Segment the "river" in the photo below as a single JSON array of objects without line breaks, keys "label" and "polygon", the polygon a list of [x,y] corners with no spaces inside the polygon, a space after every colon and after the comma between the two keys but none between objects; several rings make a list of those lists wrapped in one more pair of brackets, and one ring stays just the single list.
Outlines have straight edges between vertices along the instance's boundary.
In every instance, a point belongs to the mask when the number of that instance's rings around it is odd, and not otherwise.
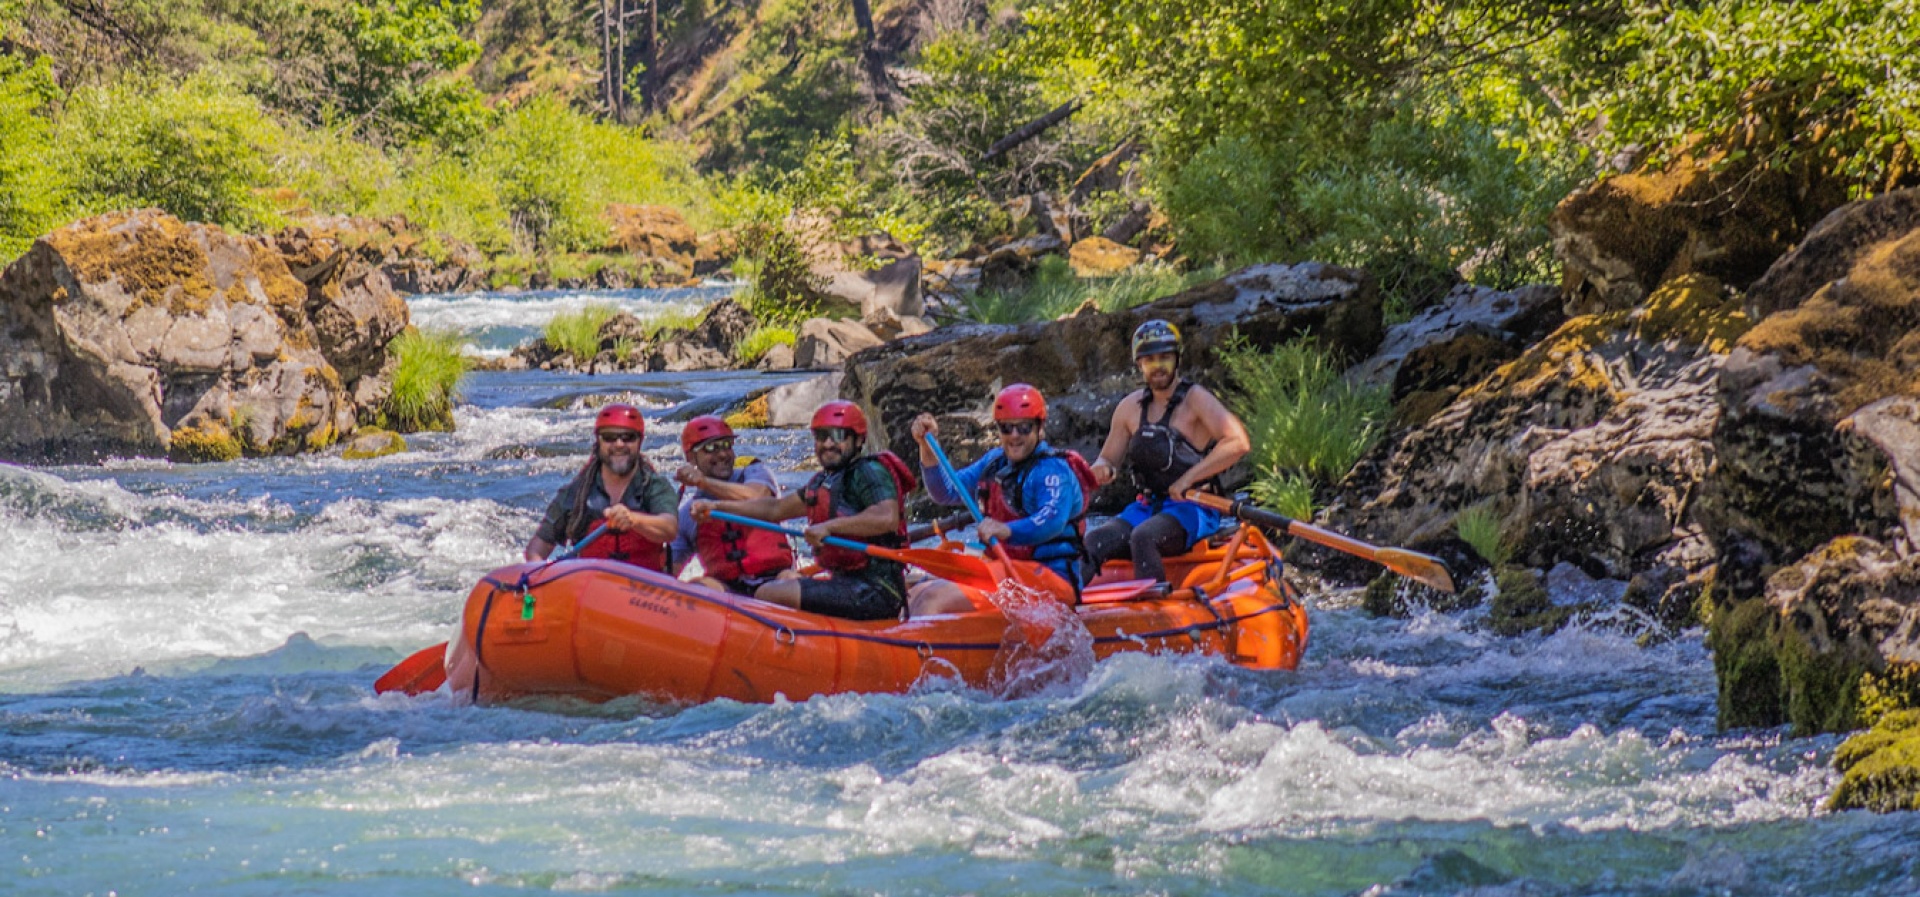
[{"label": "river", "polygon": [[[323,455],[192,466],[129,460],[100,467],[0,468],[0,895],[420,895],[542,892],[923,895],[1129,894],[1486,895],[1888,894],[1920,892],[1920,816],[1823,812],[1836,738],[1790,739],[1778,731],[1715,732],[1712,661],[1697,632],[1643,646],[1632,618],[1587,622],[1546,637],[1496,638],[1476,627],[1476,612],[1372,620],[1349,593],[1311,594],[1312,643],[1297,673],[1250,673],[1210,659],[1124,656],[1040,694],[1009,701],[949,687],[903,696],[848,695],[772,705],[458,707],[446,694],[374,696],[371,680],[405,655],[447,637],[465,593],[484,571],[516,559],[546,500],[576,467],[586,447],[582,395],[629,394],[656,416],[727,400],[794,375],[726,374],[575,376],[525,372],[474,374],[452,434],[414,436],[410,453],[358,463]],[[607,300],[645,314],[710,299],[710,292],[416,298],[416,321],[465,327],[491,353],[531,334],[558,309]],[[793,432],[747,431],[741,450],[771,460],[790,484],[805,478],[810,448]],[[678,423],[651,424],[645,446],[660,464],[676,457]]]}]

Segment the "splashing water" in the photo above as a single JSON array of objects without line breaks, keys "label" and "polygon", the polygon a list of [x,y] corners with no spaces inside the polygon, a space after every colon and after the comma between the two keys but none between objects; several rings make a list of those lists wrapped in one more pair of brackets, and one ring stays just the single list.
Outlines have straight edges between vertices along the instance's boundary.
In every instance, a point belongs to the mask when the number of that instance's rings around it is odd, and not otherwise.
[{"label": "splashing water", "polygon": [[1003,613],[1011,624],[1003,637],[1002,648],[988,677],[991,692],[1001,697],[1018,698],[1068,690],[1083,682],[1094,665],[1093,638],[1072,608],[1054,594],[1007,579],[987,597]]}]

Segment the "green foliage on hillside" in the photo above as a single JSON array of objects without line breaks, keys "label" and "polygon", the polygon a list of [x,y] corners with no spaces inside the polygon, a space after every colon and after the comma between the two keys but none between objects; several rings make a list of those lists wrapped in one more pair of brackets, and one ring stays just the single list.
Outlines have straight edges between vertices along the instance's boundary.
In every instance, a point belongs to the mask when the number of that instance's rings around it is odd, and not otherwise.
[{"label": "green foliage on hillside", "polygon": [[[622,121],[604,101],[598,5],[549,0],[115,0],[0,0],[0,252],[10,256],[50,225],[115,204],[152,205],[237,227],[259,227],[301,210],[401,215],[496,253],[538,258],[596,248],[610,201],[679,205],[700,228],[780,221],[797,207],[822,211],[846,233],[878,228],[940,255],[1010,231],[1006,201],[1040,190],[1062,195],[1098,155],[1137,138],[1146,148],[1124,185],[1077,197],[1094,229],[1143,199],[1167,213],[1180,254],[1192,262],[1318,259],[1371,268],[1402,307],[1422,303],[1455,277],[1498,286],[1554,276],[1544,225],[1552,205],[1622,149],[1674,154],[1701,143],[1838,179],[1860,195],[1914,182],[1920,127],[1920,0],[1651,0],[1633,3],[1568,0],[903,0],[876,4],[877,34],[867,35],[838,0],[662,0],[656,6],[662,43],[651,57],[634,29],[628,55],[653,67],[626,71]],[[1072,101],[1079,111],[1033,139],[989,159],[987,149],[1019,127]]]},{"label": "green foliage on hillside", "polygon": [[0,154],[0,263],[21,254],[35,236],[58,225],[67,190],[63,181],[44,164],[50,153],[54,131],[45,111],[59,94],[46,60],[30,66],[11,56],[0,54],[0,146],[7,150]]},{"label": "green foliage on hillside", "polygon": [[1915,150],[1920,141],[1920,1],[1816,0],[1789,3],[1736,0],[1679,3],[1664,0],[1631,6],[1609,49],[1620,60],[1616,68],[1570,72],[1573,80],[1587,89],[1586,111],[1608,120],[1600,139],[1609,149],[1639,144],[1671,153],[1685,148],[1691,134],[1745,134],[1769,140],[1765,164],[1781,169],[1805,164],[1830,171],[1850,184],[1857,195],[1889,189],[1913,178]]}]

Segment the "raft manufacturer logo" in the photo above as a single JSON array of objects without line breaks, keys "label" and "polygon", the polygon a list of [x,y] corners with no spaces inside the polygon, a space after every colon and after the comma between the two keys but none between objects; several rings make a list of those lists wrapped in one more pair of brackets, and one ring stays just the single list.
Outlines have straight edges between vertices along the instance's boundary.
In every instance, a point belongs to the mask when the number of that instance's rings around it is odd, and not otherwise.
[{"label": "raft manufacturer logo", "polygon": [[631,607],[668,617],[678,617],[681,611],[691,607],[692,601],[673,596],[630,588],[627,602]]}]

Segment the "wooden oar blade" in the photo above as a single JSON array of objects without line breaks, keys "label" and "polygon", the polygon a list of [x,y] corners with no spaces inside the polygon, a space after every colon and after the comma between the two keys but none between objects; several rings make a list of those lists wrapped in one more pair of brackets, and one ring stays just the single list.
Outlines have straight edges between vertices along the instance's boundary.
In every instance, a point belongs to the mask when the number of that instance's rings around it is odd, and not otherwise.
[{"label": "wooden oar blade", "polygon": [[1393,572],[1443,592],[1452,593],[1456,591],[1450,572],[1442,561],[1431,556],[1398,548],[1375,548],[1374,559]]},{"label": "wooden oar blade", "polygon": [[446,681],[445,656],[448,645],[444,642],[412,654],[377,679],[373,688],[378,695],[398,690],[409,695],[422,694],[436,690]]}]

